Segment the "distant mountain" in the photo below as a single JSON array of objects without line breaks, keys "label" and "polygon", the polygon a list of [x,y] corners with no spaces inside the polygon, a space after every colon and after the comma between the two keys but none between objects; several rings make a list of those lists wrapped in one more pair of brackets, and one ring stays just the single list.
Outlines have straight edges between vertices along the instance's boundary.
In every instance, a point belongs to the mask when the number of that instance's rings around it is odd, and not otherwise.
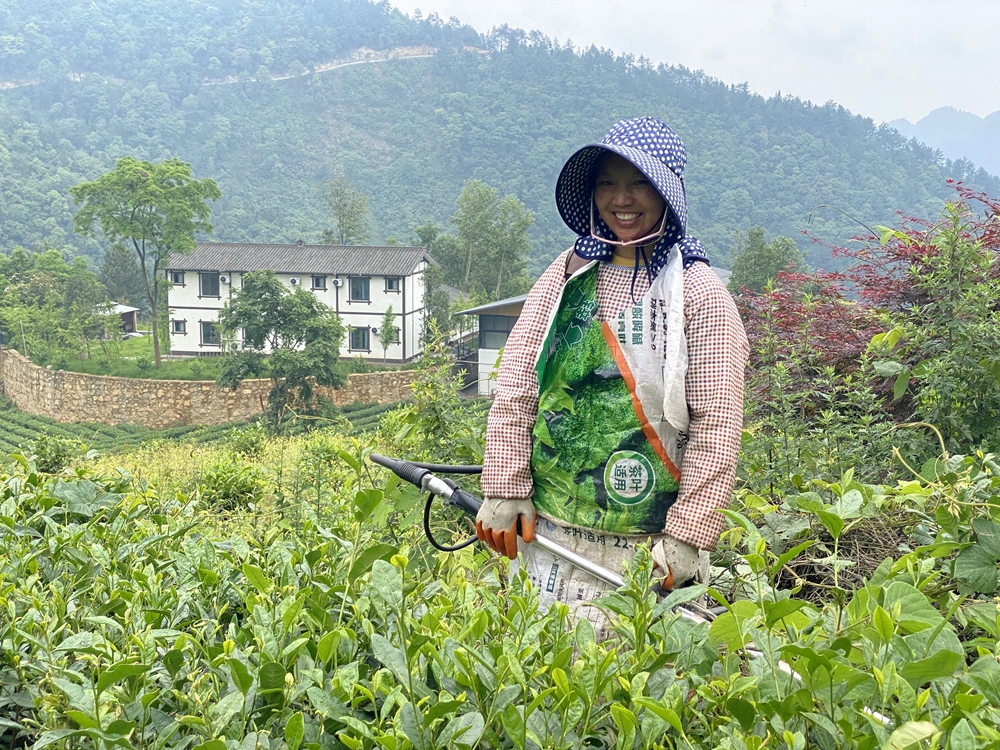
[{"label": "distant mountain", "polygon": [[503,27],[484,35],[457,21],[404,16],[382,0],[162,0],[148,5],[129,0],[0,0],[0,251],[43,243],[99,258],[103,244],[73,233],[69,186],[96,178],[124,154],[157,161],[174,155],[192,164],[196,176],[216,179],[224,195],[211,214],[216,239],[233,242],[316,242],[331,221],[321,193],[323,182],[341,168],[371,199],[376,241],[410,242],[417,227],[431,220],[446,225],[465,180],[478,179],[517,197],[536,215],[530,271],[536,273],[573,240],[554,207],[554,182],[565,159],[583,144],[598,140],[616,119],[646,115],[662,118],[680,134],[688,148],[689,231],[704,242],[714,263],[727,268],[735,233],[756,225],[798,240],[814,266],[831,267],[829,249],[805,236],[806,231],[828,242],[844,243],[861,225],[892,224],[896,211],[931,218],[954,193],[945,182],[952,177],[1000,196],[1000,182],[968,161],[947,161],[940,153],[834,104],[816,106],[790,96],[766,98],[682,67],[652,66],[648,61],[595,48],[575,50],[536,33]]},{"label": "distant mountain", "polygon": [[953,160],[968,159],[994,175],[1000,175],[1000,110],[982,118],[976,115],[947,106],[936,109],[914,124],[905,119],[899,119],[886,123],[908,138],[915,138],[931,148],[939,149],[946,157]]}]

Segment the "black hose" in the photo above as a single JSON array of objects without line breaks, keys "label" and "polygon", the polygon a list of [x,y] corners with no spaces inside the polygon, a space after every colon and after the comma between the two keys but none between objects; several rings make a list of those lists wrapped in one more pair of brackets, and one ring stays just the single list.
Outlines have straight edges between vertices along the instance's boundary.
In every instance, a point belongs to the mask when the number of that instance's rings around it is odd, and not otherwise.
[{"label": "black hose", "polygon": [[455,552],[473,544],[478,541],[478,537],[474,536],[455,546],[448,546],[440,544],[434,537],[430,527],[430,515],[434,493],[428,493],[424,508],[423,519],[423,524],[426,537],[434,548],[440,551],[447,552]]},{"label": "black hose", "polygon": [[408,462],[413,466],[428,470],[433,473],[470,474],[481,474],[483,469],[483,465],[455,465],[439,464],[416,462]]}]

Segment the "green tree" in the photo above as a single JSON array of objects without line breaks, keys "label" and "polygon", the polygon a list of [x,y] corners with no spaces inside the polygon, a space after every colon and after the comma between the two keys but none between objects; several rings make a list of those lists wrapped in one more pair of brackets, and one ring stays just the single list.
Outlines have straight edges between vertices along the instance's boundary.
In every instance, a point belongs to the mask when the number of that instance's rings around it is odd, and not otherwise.
[{"label": "green tree", "polygon": [[244,379],[264,376],[270,378],[272,385],[268,398],[268,416],[273,431],[280,432],[290,409],[299,406],[310,409],[315,407],[313,384],[337,388],[346,383],[346,368],[340,361],[340,351],[345,335],[344,327],[335,312],[300,287],[292,291],[279,280],[272,270],[246,273],[242,286],[218,315],[224,338],[234,338],[242,329],[244,349],[225,355],[217,384],[235,390]]},{"label": "green tree", "polygon": [[150,310],[146,294],[142,271],[135,253],[130,249],[122,245],[114,245],[105,251],[98,269],[98,278],[104,286],[111,300],[139,308],[143,314],[148,314]]},{"label": "green tree", "polygon": [[0,330],[9,343],[38,364],[64,366],[68,358],[77,356],[105,331],[107,325],[117,325],[120,321],[108,317],[107,294],[94,273],[87,268],[86,260],[78,257],[67,263],[60,251],[53,249],[32,253],[18,246],[9,257],[0,255]]},{"label": "green tree", "polygon": [[71,188],[70,193],[75,202],[82,205],[74,217],[75,232],[93,236],[95,223],[111,245],[131,245],[139,260],[146,297],[154,322],[152,327],[155,365],[158,369],[161,364],[159,340],[159,298],[165,281],[161,273],[171,253],[189,253],[196,245],[195,234],[213,232],[208,220],[211,210],[207,202],[222,197],[217,184],[211,179],[194,180],[190,165],[176,158],[171,158],[157,164],[128,157],[117,160],[115,169],[92,182],[83,182]]},{"label": "green tree", "polygon": [[776,237],[768,244],[765,238],[765,230],[761,227],[751,227],[745,236],[737,232],[734,253],[735,258],[728,287],[734,294],[745,288],[760,293],[769,281],[783,271],[802,270],[804,262],[804,254],[799,251],[794,241],[786,237]]},{"label": "green tree", "polygon": [[465,291],[481,290],[498,299],[525,291],[529,285],[526,269],[531,246],[528,231],[534,222],[534,217],[514,195],[508,195],[501,198],[498,190],[478,180],[465,181],[457,202],[458,210],[450,221],[457,227],[457,246],[460,252],[460,264],[453,263],[451,258],[441,259],[446,274],[445,281]]},{"label": "green tree", "polygon": [[429,264],[424,272],[424,295],[423,299],[424,319],[422,338],[425,345],[433,340],[435,336],[435,331],[447,333],[451,331],[452,327],[450,308],[450,296],[443,284],[443,273],[440,267]]},{"label": "green tree", "polygon": [[370,225],[370,210],[368,198],[358,187],[348,180],[343,170],[338,170],[333,179],[324,181],[323,196],[329,209],[334,227],[323,231],[323,242],[327,244],[352,245],[360,245],[369,241],[371,236]]},{"label": "green tree", "polygon": [[386,361],[388,347],[399,342],[399,329],[395,324],[396,316],[391,305],[387,309],[382,318],[377,336],[383,351],[383,362]]}]

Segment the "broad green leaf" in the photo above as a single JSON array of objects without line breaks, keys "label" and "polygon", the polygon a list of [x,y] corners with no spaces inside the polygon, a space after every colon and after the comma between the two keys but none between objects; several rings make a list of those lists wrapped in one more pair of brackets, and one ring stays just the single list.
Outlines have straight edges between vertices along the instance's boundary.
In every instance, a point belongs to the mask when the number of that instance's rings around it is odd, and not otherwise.
[{"label": "broad green leaf", "polygon": [[454,718],[446,725],[436,739],[437,748],[470,748],[478,742],[485,728],[485,722],[483,716],[478,712],[474,711]]},{"label": "broad green leaf", "polygon": [[404,733],[416,750],[430,750],[433,746],[431,742],[429,727],[425,727],[421,721],[421,717],[412,701],[407,701],[399,710],[398,717]]},{"label": "broad green leaf", "polygon": [[244,704],[244,697],[242,693],[235,691],[229,693],[222,698],[210,708],[211,715],[216,726],[225,728],[236,714],[242,711]]},{"label": "broad green leaf", "polygon": [[933,680],[952,676],[964,661],[963,655],[950,650],[943,649],[935,652],[929,657],[905,664],[900,671],[900,675],[915,689]]},{"label": "broad green leaf", "polygon": [[807,606],[805,601],[790,599],[785,599],[774,602],[764,601],[765,621],[767,626],[771,627],[779,621]]},{"label": "broad green leaf", "polygon": [[901,581],[894,581],[885,588],[884,607],[887,611],[893,611],[898,603],[900,610],[897,626],[906,633],[913,633],[924,629],[938,626],[943,620],[941,614],[928,599],[926,595],[909,584]]},{"label": "broad green leaf", "polygon": [[101,655],[105,652],[97,647],[104,644],[104,639],[98,634],[87,632],[81,632],[70,636],[64,640],[56,647],[55,651],[70,651],[80,653],[86,653],[96,655]]},{"label": "broad green leaf", "polygon": [[1000,665],[991,653],[978,659],[961,677],[961,681],[975,688],[995,707],[1000,707]]},{"label": "broad green leaf", "polygon": [[876,606],[872,619],[875,627],[879,634],[882,643],[886,644],[890,642],[895,631],[895,627],[891,617],[885,609],[880,606]]},{"label": "broad green leaf", "polygon": [[242,571],[249,582],[261,593],[266,595],[270,591],[271,583],[261,568],[255,565],[245,562],[242,566]]},{"label": "broad green leaf", "polygon": [[376,633],[371,638],[372,653],[382,664],[390,670],[401,684],[407,684],[410,679],[409,671],[404,653],[396,647],[383,635]]},{"label": "broad green leaf", "polygon": [[968,720],[963,717],[954,725],[949,733],[948,746],[950,750],[976,750],[977,746],[976,738],[976,734]]},{"label": "broad green leaf", "polygon": [[891,377],[896,376],[906,369],[902,363],[889,360],[880,360],[873,363],[873,367],[877,374],[883,377]]},{"label": "broad green leaf", "polygon": [[998,584],[996,559],[979,544],[973,544],[960,552],[954,561],[954,575],[957,580],[973,591],[983,594],[991,594],[996,591]]},{"label": "broad green leaf", "polygon": [[291,716],[286,725],[284,731],[284,735],[285,741],[289,750],[298,750],[304,735],[304,718],[302,712],[298,711]]},{"label": "broad green leaf", "polygon": [[835,513],[825,510],[815,510],[815,514],[823,525],[834,539],[839,539],[843,531],[845,524],[845,520]]},{"label": "broad green leaf", "polygon": [[384,498],[384,494],[382,490],[371,488],[360,490],[354,495],[354,503],[357,509],[355,516],[356,520],[361,521],[367,520],[371,517],[382,502]]},{"label": "broad green leaf", "polygon": [[341,637],[339,631],[330,631],[323,636],[319,641],[317,645],[317,659],[322,663],[328,663],[332,658],[335,653]]},{"label": "broad green leaf", "polygon": [[757,720],[757,713],[753,705],[747,701],[737,697],[732,697],[726,703],[726,710],[736,718],[745,732],[750,732],[755,725]]},{"label": "broad green leaf", "polygon": [[310,687],[306,692],[312,708],[325,718],[337,719],[345,714],[349,708],[337,702],[335,698],[329,693],[317,687]]},{"label": "broad green leaf", "polygon": [[345,450],[338,450],[337,455],[341,460],[348,464],[353,471],[357,474],[362,474],[362,467],[356,458]]},{"label": "broad green leaf", "polygon": [[70,709],[65,712],[66,716],[78,724],[80,728],[87,728],[100,729],[99,723],[92,717],[85,712],[73,709]]},{"label": "broad green leaf", "polygon": [[220,739],[212,739],[194,746],[190,750],[226,750],[226,744],[224,740]]},{"label": "broad green leaf", "polygon": [[920,750],[922,743],[930,740],[939,731],[933,723],[921,721],[912,721],[906,723],[894,731],[883,746],[883,750]]},{"label": "broad green leaf", "polygon": [[172,678],[176,678],[177,674],[184,665],[185,659],[183,652],[177,649],[171,649],[165,653],[162,659],[162,663]]},{"label": "broad green leaf", "polygon": [[234,683],[242,695],[246,696],[253,685],[253,677],[244,663],[238,659],[232,658],[228,660],[231,673]]},{"label": "broad green leaf", "polygon": [[275,691],[279,691],[284,690],[286,670],[282,664],[275,662],[266,662],[259,667],[258,674],[258,682],[260,693]]},{"label": "broad green leaf", "polygon": [[378,543],[364,549],[351,566],[348,576],[349,582],[353,584],[359,577],[367,573],[372,567],[376,560],[388,560],[399,551],[397,547],[388,544]]},{"label": "broad green leaf", "polygon": [[972,521],[972,527],[976,534],[978,544],[990,555],[996,560],[1000,560],[1000,525],[994,521],[986,518],[974,518]]},{"label": "broad green leaf", "polygon": [[400,611],[403,601],[401,572],[387,561],[378,559],[374,561],[372,569],[372,581],[375,591],[385,604],[393,611]]},{"label": "broad green leaf", "polygon": [[144,674],[149,671],[150,666],[142,664],[116,664],[102,673],[98,679],[97,684],[97,691],[99,695],[116,683],[127,678]]}]

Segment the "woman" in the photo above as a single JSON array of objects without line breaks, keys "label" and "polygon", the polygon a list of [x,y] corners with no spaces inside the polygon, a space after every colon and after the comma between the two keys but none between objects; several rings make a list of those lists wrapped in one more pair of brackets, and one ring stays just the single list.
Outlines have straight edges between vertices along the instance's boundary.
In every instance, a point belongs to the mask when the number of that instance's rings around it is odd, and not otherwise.
[{"label": "woman", "polygon": [[[705,561],[699,550],[714,550],[725,519],[717,510],[728,506],[735,472],[743,414],[743,376],[748,353],[746,337],[732,298],[711,268],[699,241],[686,235],[687,210],[682,176],[686,159],[683,144],[668,126],[650,117],[617,122],[601,143],[582,148],[567,160],[556,185],[556,202],[563,220],[579,236],[574,246],[558,257],[535,284],[505,347],[489,419],[482,485],[486,500],[477,518],[477,536],[513,560],[518,556],[518,534],[526,543],[541,533],[612,569],[621,570],[637,543],[649,540],[667,589],[693,578]],[[587,601],[602,589],[594,579],[530,546],[519,547],[544,600]]]}]

